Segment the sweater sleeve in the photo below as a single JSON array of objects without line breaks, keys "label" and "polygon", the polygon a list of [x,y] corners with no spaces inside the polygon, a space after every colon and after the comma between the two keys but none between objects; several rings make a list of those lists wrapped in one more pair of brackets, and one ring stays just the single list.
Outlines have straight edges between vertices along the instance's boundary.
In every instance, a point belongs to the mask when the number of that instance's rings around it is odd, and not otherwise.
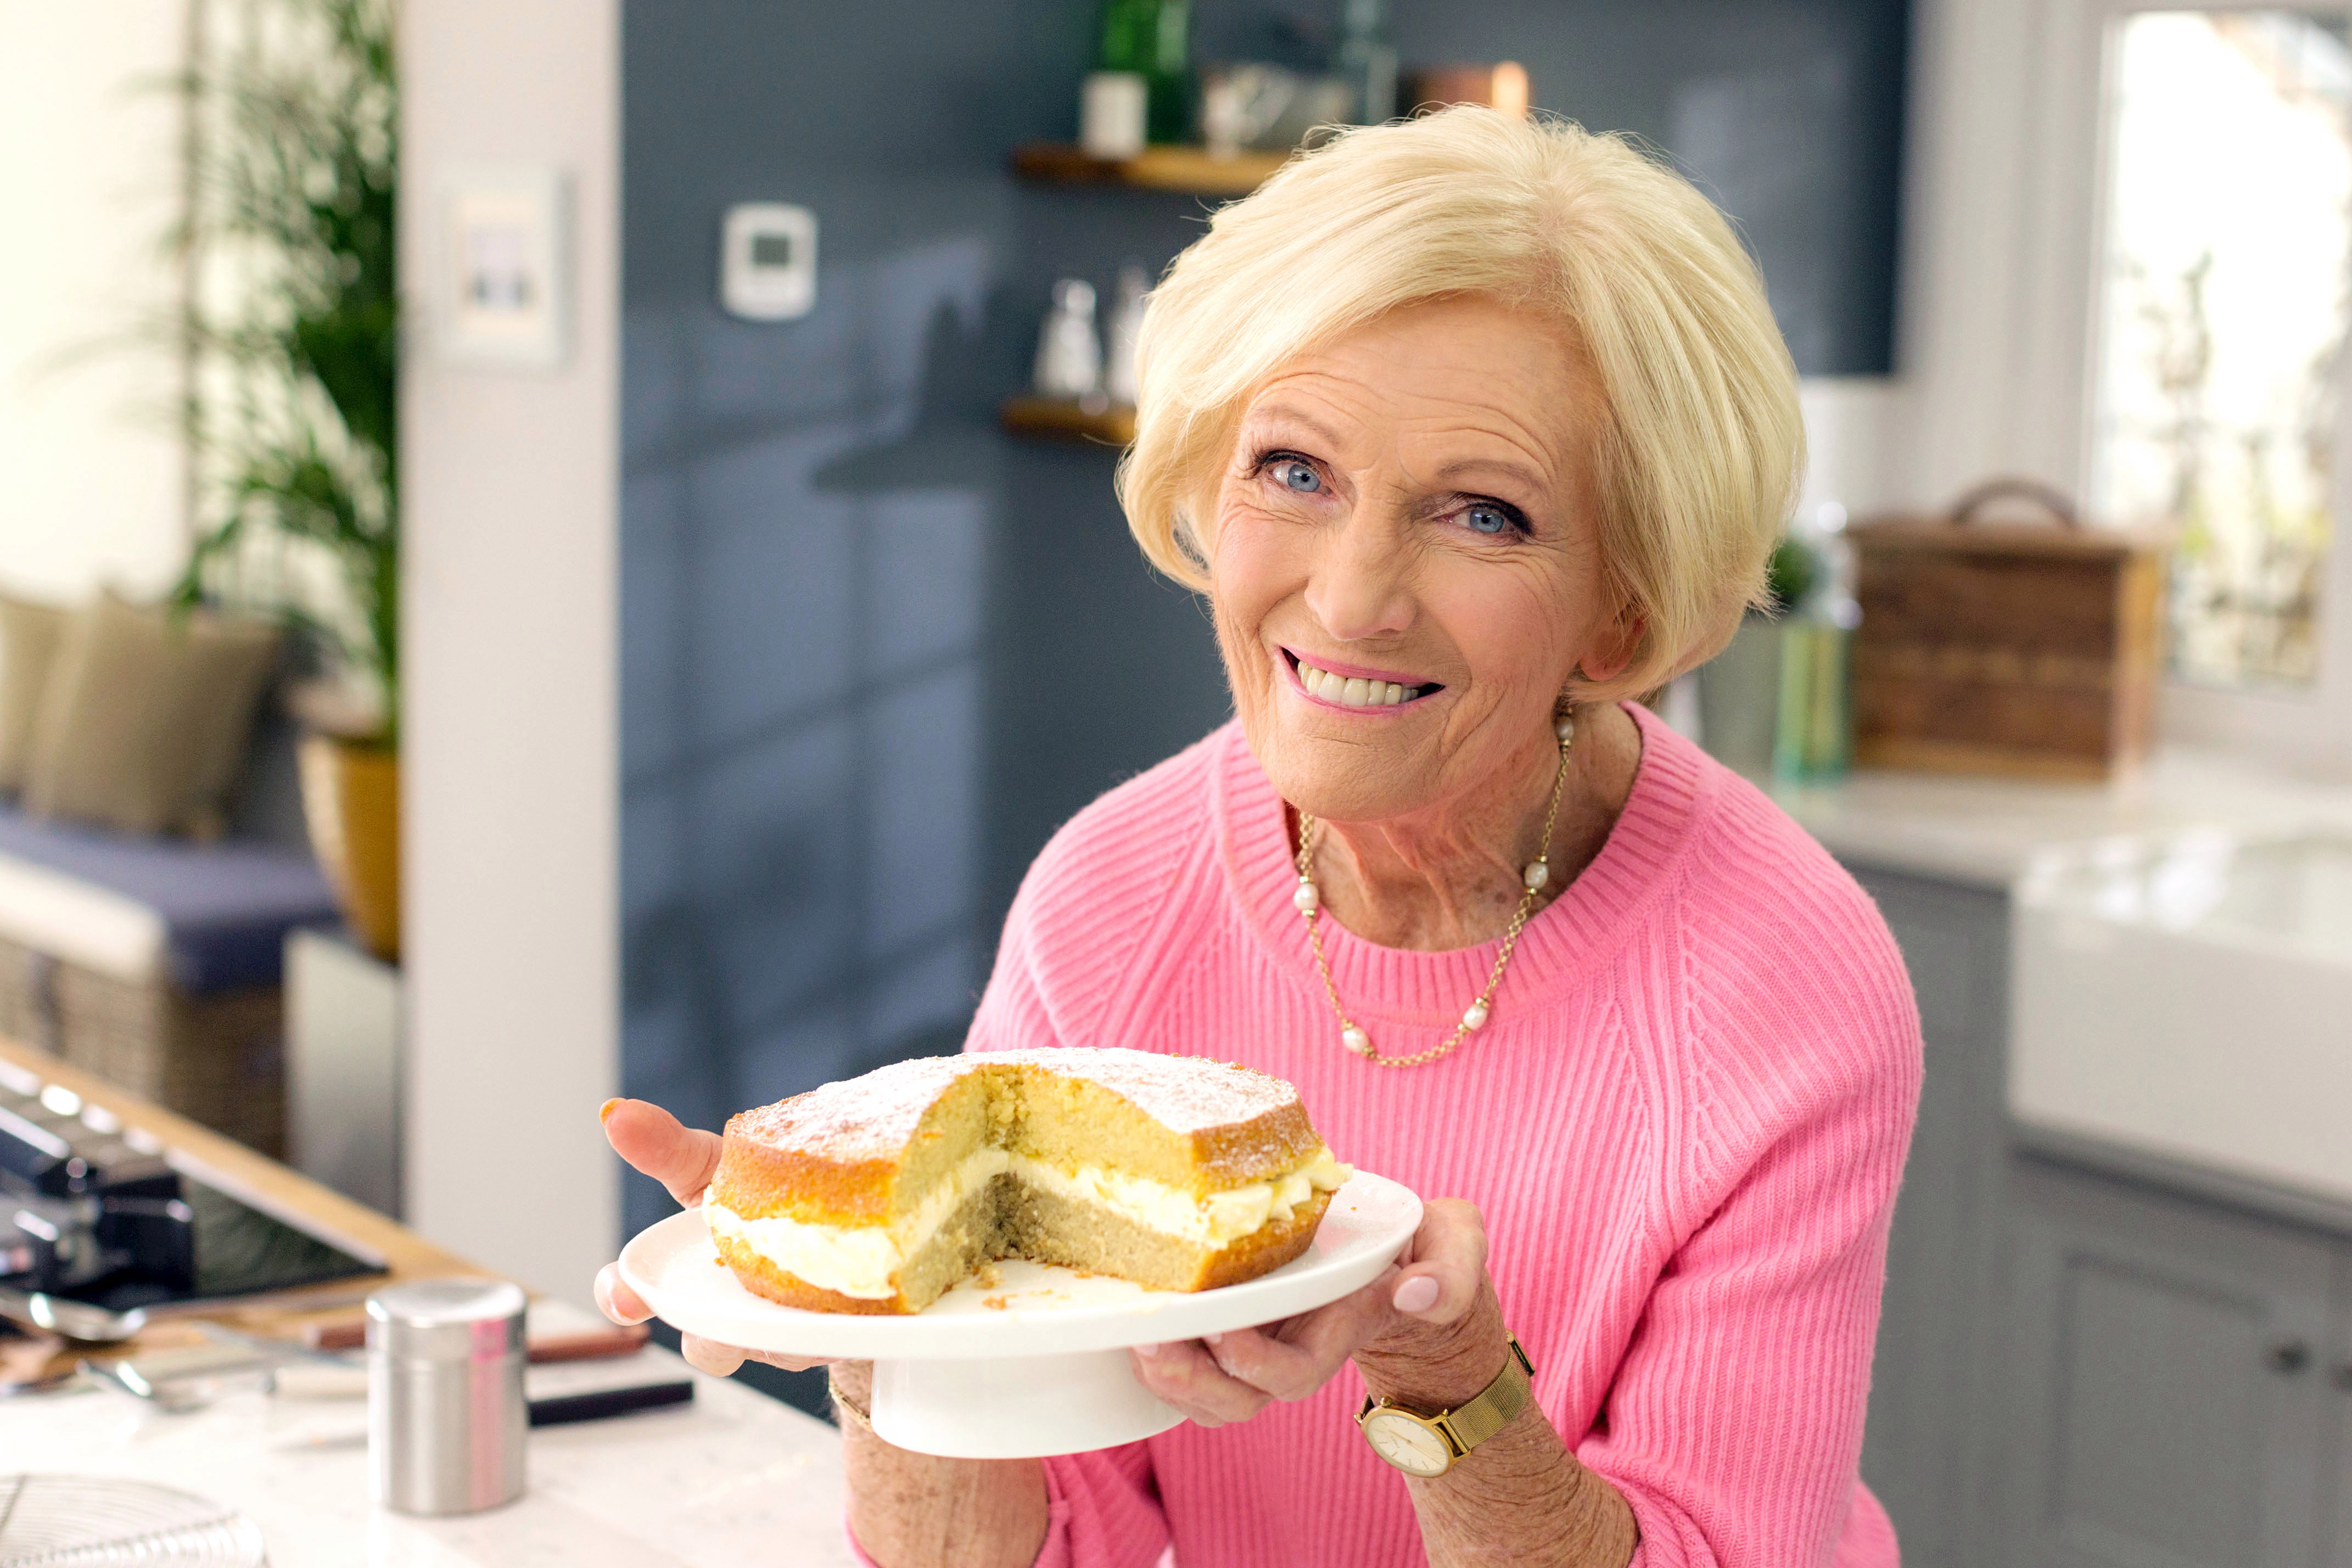
[{"label": "sweater sleeve", "polygon": [[[1593,1431],[1577,1447],[1580,1459],[1618,1487],[1634,1512],[1642,1536],[1634,1568],[1824,1568],[1832,1562],[1853,1500],[1891,1214],[1917,1100],[1921,1046],[1906,985],[1867,984],[1858,1004],[1859,1037],[1798,1068],[1799,1086],[1716,1083],[1701,1120],[1743,1122],[1751,1136],[1725,1142],[1758,1151],[1729,1182],[1693,1184],[1701,1199],[1724,1194],[1676,1250],[1656,1284]],[[1726,1109],[1742,1091],[1773,1102],[1769,1115]],[[1898,984],[1902,971],[1889,942],[1885,948]]]}]

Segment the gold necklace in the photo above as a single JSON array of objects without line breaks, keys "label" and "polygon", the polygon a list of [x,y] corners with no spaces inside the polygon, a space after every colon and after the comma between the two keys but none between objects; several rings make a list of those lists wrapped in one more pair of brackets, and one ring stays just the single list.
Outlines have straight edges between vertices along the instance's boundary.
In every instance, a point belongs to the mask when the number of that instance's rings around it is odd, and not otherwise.
[{"label": "gold necklace", "polygon": [[1337,992],[1320,937],[1321,898],[1313,876],[1313,858],[1318,825],[1312,816],[1300,812],[1297,861],[1299,881],[1293,902],[1307,922],[1314,959],[1331,1008],[1339,1024],[1342,1046],[1377,1066],[1400,1068],[1424,1065],[1448,1056],[1470,1034],[1483,1027],[1491,1018],[1494,996],[1539,893],[1549,880],[1549,852],[1564,787],[1574,734],[1574,717],[1563,714],[1554,721],[1560,757],[1538,858],[1523,868],[1523,894],[1482,992],[1465,1012],[1450,1036],[1436,1047],[1406,1057],[1380,1056],[1365,1029],[1349,1017]]}]

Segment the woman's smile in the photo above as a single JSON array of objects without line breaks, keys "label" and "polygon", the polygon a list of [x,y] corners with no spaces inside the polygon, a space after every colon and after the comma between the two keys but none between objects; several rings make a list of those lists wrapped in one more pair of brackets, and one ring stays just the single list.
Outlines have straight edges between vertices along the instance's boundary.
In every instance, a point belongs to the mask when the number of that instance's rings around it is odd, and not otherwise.
[{"label": "woman's smile", "polygon": [[1445,689],[1442,684],[1405,672],[1374,668],[1318,656],[1307,656],[1284,646],[1278,648],[1297,694],[1318,707],[1336,709],[1371,717],[1388,717],[1405,708],[1422,704]]}]

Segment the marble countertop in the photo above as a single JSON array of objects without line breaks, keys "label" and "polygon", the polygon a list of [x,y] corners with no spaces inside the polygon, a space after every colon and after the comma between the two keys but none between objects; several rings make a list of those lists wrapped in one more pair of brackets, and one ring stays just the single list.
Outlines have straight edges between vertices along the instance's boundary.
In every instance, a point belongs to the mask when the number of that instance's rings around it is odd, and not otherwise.
[{"label": "marble countertop", "polygon": [[309,1402],[276,1399],[254,1388],[228,1394],[198,1412],[171,1415],[122,1392],[103,1388],[0,1400],[0,1470],[131,1477],[199,1493],[247,1513],[264,1532],[272,1568],[739,1568],[789,1563],[795,1568],[845,1568],[854,1562],[844,1538],[839,1437],[831,1426],[743,1386],[697,1373],[692,1403],[531,1432],[525,1497],[502,1509],[451,1519],[410,1518],[371,1508],[368,1494],[364,1401]]},{"label": "marble countertop", "polygon": [[2317,830],[2352,834],[2352,788],[2309,784],[2218,753],[2177,750],[2160,752],[2134,773],[2105,784],[2072,784],[1886,771],[1859,771],[1838,784],[1820,786],[1765,785],[1783,809],[1843,860],[2000,889],[2010,888],[2044,851],[2124,837],[2162,837],[2200,829],[2273,837]]}]

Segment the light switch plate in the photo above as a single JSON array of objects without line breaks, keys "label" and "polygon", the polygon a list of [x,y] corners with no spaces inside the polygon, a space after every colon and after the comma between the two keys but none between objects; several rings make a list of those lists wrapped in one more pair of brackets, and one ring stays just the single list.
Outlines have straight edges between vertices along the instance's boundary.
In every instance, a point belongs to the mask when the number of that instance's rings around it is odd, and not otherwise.
[{"label": "light switch plate", "polygon": [[455,169],[446,176],[438,216],[441,228],[436,306],[439,353],[452,363],[481,365],[551,369],[562,366],[568,354],[571,303],[568,177],[552,167]]}]

